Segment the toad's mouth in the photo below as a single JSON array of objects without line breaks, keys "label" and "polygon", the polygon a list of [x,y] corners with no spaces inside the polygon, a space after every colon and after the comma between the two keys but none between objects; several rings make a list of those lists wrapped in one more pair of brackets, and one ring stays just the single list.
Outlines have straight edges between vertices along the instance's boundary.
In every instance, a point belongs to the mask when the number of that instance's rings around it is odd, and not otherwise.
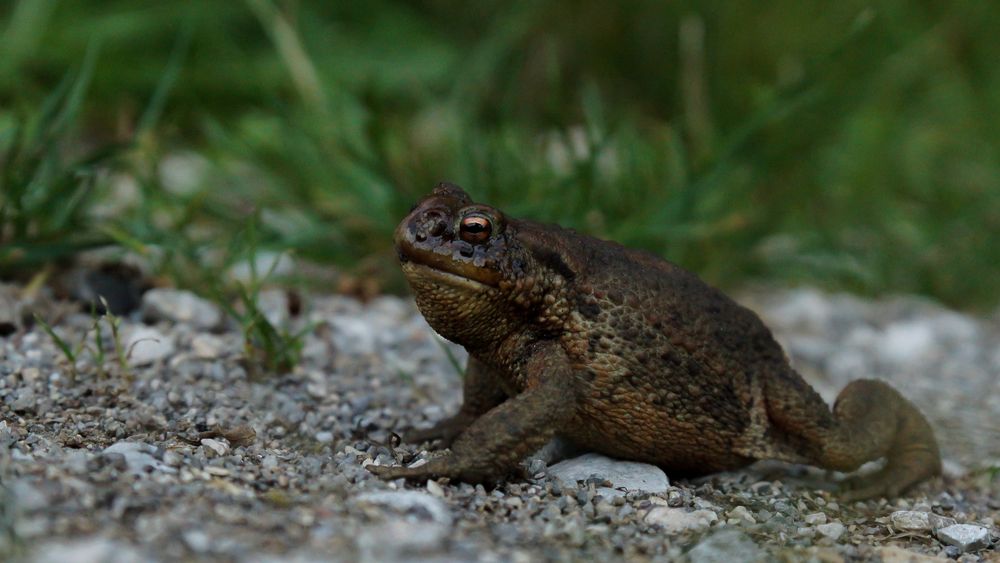
[{"label": "toad's mouth", "polygon": [[460,263],[447,256],[433,254],[421,256],[406,256],[401,253],[399,257],[403,271],[407,278],[430,278],[443,283],[476,289],[494,288],[499,285],[500,277],[499,272],[476,266],[471,263]]}]

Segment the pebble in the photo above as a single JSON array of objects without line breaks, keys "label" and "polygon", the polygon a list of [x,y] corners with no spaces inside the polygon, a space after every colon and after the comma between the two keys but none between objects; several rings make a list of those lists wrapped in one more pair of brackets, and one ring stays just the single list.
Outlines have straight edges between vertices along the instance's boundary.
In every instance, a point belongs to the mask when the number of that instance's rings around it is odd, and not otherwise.
[{"label": "pebble", "polygon": [[737,530],[725,529],[716,532],[701,540],[702,541],[687,553],[690,563],[731,563],[735,561],[748,562],[767,561],[767,555],[751,538],[744,533]]},{"label": "pebble", "polygon": [[205,531],[197,529],[189,529],[182,532],[182,537],[185,543],[193,552],[201,554],[208,552],[212,542],[210,537]]},{"label": "pebble", "polygon": [[139,326],[132,329],[128,334],[125,347],[129,364],[134,367],[145,366],[164,359],[172,354],[175,349],[173,339],[154,328]]},{"label": "pebble", "polygon": [[229,451],[229,446],[221,441],[210,438],[200,440],[201,445],[205,447],[206,453],[211,452],[218,456],[225,456]]},{"label": "pebble", "polygon": [[97,536],[77,540],[50,542],[41,544],[32,560],[36,563],[130,563],[138,561],[153,561],[152,557],[141,553],[127,544],[103,537]]},{"label": "pebble", "polygon": [[39,488],[31,484],[29,480],[25,478],[21,478],[9,485],[13,500],[16,504],[19,510],[30,512],[44,508],[48,505],[48,498]]},{"label": "pebble", "polygon": [[451,525],[452,519],[449,508],[443,501],[427,493],[407,490],[408,491],[383,491],[366,493],[359,496],[356,502],[374,504],[387,506],[404,513],[416,514],[422,517],[428,517],[435,522],[446,525]]},{"label": "pebble", "polygon": [[954,546],[965,552],[976,551],[984,548],[988,546],[990,542],[990,533],[988,528],[970,524],[953,524],[936,530],[936,535],[940,541],[946,544]]},{"label": "pebble", "polygon": [[882,563],[946,563],[950,560],[906,549],[896,546],[882,546],[877,551],[881,559]]},{"label": "pebble", "polygon": [[547,474],[562,481],[571,487],[579,481],[585,481],[593,477],[608,482],[612,485],[598,487],[597,491],[605,497],[623,496],[629,491],[641,491],[653,493],[667,492],[670,485],[666,474],[659,468],[650,464],[618,460],[592,452],[581,456],[563,461],[548,467]]},{"label": "pebble", "polygon": [[828,523],[822,524],[816,526],[816,531],[822,535],[829,538],[834,541],[837,541],[843,534],[846,530],[845,526],[839,522],[832,522]]},{"label": "pebble", "polygon": [[751,524],[755,524],[756,520],[751,512],[744,506],[737,506],[728,512],[729,517],[736,520]]},{"label": "pebble", "polygon": [[426,484],[426,488],[428,493],[438,498],[444,498],[445,495],[444,490],[436,481],[432,480],[428,480]]},{"label": "pebble", "polygon": [[660,526],[666,534],[670,535],[688,531],[697,531],[705,529],[718,520],[718,515],[710,510],[702,509],[690,511],[680,508],[658,506],[649,510],[644,519],[647,524]]},{"label": "pebble", "polygon": [[931,512],[904,510],[890,513],[890,521],[896,529],[904,531],[926,531],[952,525],[956,523],[954,519],[940,516]]},{"label": "pebble", "polygon": [[192,339],[191,344],[192,351],[197,358],[205,360],[210,360],[217,359],[223,356],[225,343],[221,338],[211,334],[198,334]]},{"label": "pebble", "polygon": [[153,445],[139,442],[121,441],[105,448],[102,453],[106,455],[121,455],[127,470],[134,475],[145,475],[154,470],[173,474],[177,470],[158,460],[154,455],[158,449]]},{"label": "pebble", "polygon": [[809,525],[814,525],[823,524],[827,522],[827,516],[823,513],[819,512],[809,514],[804,517],[804,522]]},{"label": "pebble", "polygon": [[189,324],[200,330],[213,330],[221,325],[224,318],[220,309],[216,304],[200,297],[189,291],[164,288],[155,288],[145,292],[142,297],[141,308],[141,315],[146,322],[155,323],[161,321],[169,321]]},{"label": "pebble", "polygon": [[440,523],[395,519],[384,523],[367,526],[362,529],[357,537],[356,543],[360,556],[357,560],[364,561],[409,561],[420,560],[417,555],[433,553],[442,547],[449,535],[449,527]]}]

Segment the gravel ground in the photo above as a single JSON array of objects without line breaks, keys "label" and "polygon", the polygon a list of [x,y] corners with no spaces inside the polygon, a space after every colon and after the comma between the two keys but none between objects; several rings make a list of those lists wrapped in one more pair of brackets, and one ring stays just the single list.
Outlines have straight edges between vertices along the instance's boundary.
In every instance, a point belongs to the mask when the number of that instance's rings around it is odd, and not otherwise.
[{"label": "gravel ground", "polygon": [[79,343],[94,321],[71,305],[22,299],[20,288],[0,285],[0,558],[47,562],[212,559],[247,561],[407,560],[416,561],[517,561],[594,559],[734,561],[775,559],[925,561],[941,558],[1000,561],[1000,482],[988,469],[1000,465],[1000,315],[991,321],[965,316],[910,297],[874,302],[809,290],[746,291],[740,298],[763,315],[805,376],[830,400],[848,380],[862,376],[885,377],[913,399],[935,423],[946,459],[946,475],[897,500],[841,504],[829,485],[832,475],[813,469],[766,462],[738,472],[669,482],[656,467],[589,456],[547,467],[545,454],[527,463],[525,478],[493,489],[440,482],[418,487],[378,481],[363,468],[366,464],[413,463],[429,455],[410,444],[395,445],[392,432],[427,425],[455,410],[460,403],[460,378],[433,334],[408,300],[382,296],[366,304],[341,296],[305,297],[301,316],[290,318],[284,292],[267,292],[260,301],[275,322],[314,327],[305,338],[302,363],[286,376],[251,377],[246,369],[240,332],[213,306],[181,291],[157,290],[145,294],[142,309],[121,320],[120,341],[132,351],[126,367],[116,360],[110,331],[104,326],[105,360],[81,352],[75,377],[51,338],[38,327],[23,327],[27,313],[40,312],[67,342]]}]

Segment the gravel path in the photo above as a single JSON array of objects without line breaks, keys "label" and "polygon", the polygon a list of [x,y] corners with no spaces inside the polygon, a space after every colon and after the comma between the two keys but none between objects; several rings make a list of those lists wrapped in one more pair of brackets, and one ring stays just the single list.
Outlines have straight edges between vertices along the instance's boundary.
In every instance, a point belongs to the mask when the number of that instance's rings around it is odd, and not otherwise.
[{"label": "gravel path", "polygon": [[946,460],[946,477],[924,485],[903,499],[842,505],[829,487],[829,475],[807,468],[771,463],[693,481],[668,481],[657,468],[591,456],[547,467],[543,458],[528,462],[525,479],[494,489],[432,482],[420,487],[377,481],[362,467],[368,463],[414,463],[428,455],[408,443],[394,447],[391,431],[427,425],[453,411],[460,404],[460,379],[435,336],[407,300],[382,296],[365,305],[344,296],[306,297],[301,317],[289,318],[286,294],[269,291],[261,301],[274,321],[312,329],[305,338],[302,363],[289,375],[251,378],[245,366],[240,332],[211,305],[183,292],[157,290],[145,295],[143,310],[121,321],[121,343],[133,348],[125,370],[115,358],[110,331],[104,326],[105,360],[99,364],[87,351],[79,355],[75,382],[63,355],[40,327],[24,328],[22,320],[35,310],[55,322],[55,330],[66,342],[79,343],[94,321],[64,304],[24,301],[18,288],[0,285],[0,554],[0,558],[58,562],[211,559],[246,561],[456,561],[518,561],[598,559],[728,561],[783,559],[917,561],[946,559],[1000,561],[1000,480],[988,468],[1000,466],[1000,329],[996,320],[975,319],[912,298],[873,302],[807,290],[746,292],[741,299],[763,315],[805,376],[830,400],[848,380],[865,375],[887,378],[922,407],[938,428]]}]

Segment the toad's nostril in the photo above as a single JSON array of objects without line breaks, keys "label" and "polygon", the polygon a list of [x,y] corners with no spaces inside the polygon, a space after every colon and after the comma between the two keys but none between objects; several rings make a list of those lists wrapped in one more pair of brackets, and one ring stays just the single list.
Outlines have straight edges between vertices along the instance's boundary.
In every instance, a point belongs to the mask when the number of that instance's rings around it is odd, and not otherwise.
[{"label": "toad's nostril", "polygon": [[424,212],[421,218],[422,220],[421,230],[426,236],[433,237],[440,237],[446,234],[448,230],[448,224],[444,213],[436,209],[431,209]]},{"label": "toad's nostril", "polygon": [[443,219],[438,219],[434,220],[429,230],[429,234],[436,237],[441,235],[445,232],[446,228],[446,224]]}]

